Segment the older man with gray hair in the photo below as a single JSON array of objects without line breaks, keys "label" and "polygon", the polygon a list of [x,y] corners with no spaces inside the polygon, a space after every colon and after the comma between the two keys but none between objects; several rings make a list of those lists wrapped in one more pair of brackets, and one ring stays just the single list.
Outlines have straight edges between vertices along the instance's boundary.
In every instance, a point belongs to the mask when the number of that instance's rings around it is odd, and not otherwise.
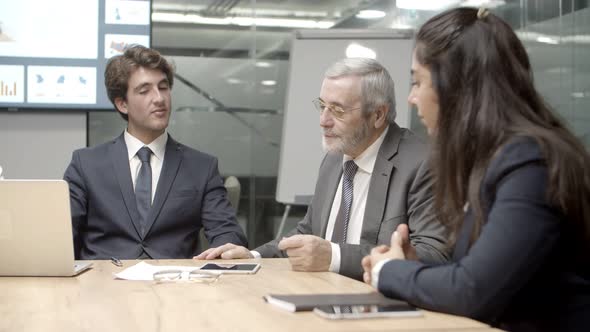
[{"label": "older man with gray hair", "polygon": [[427,145],[408,129],[400,128],[395,122],[394,82],[385,68],[375,60],[364,58],[346,58],[335,63],[326,71],[319,97],[312,102],[319,113],[323,137],[323,146],[327,153],[321,165],[314,195],[305,217],[280,241],[271,241],[251,251],[243,247],[227,244],[204,252],[195,259],[213,259],[219,257],[226,259],[264,257],[288,257],[294,270],[307,271],[332,271],[358,279],[362,278],[361,260],[373,247],[383,244],[389,244],[393,232],[402,224],[398,231],[409,233],[409,243],[405,243],[406,256],[430,262],[442,262],[447,261],[446,230],[434,217],[432,209],[431,180],[427,163]]}]

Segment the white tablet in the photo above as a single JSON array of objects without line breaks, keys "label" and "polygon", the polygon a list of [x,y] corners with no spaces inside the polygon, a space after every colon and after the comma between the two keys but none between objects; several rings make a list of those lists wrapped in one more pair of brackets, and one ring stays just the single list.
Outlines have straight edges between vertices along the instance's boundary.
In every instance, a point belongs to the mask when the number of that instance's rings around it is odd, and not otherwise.
[{"label": "white tablet", "polygon": [[212,271],[220,273],[237,274],[254,274],[261,268],[260,264],[252,263],[231,263],[227,264],[215,263],[208,263],[199,268],[199,270]]}]

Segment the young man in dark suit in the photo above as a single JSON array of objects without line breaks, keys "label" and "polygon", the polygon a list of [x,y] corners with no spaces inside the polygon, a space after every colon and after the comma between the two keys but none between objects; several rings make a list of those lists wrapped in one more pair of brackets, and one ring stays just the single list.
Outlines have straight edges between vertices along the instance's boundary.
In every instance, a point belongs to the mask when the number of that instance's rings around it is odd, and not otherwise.
[{"label": "young man in dark suit", "polygon": [[111,141],[98,146],[75,151],[64,176],[70,187],[70,192],[75,255],[77,259],[107,259],[111,257],[126,259],[156,259],[189,258],[198,253],[199,230],[203,227],[211,248],[228,243],[246,246],[246,237],[236,221],[234,209],[230,205],[218,170],[216,158],[176,142],[166,131],[171,113],[171,90],[173,83],[173,68],[157,51],[141,46],[135,46],[126,50],[124,54],[112,58],[107,65],[105,72],[105,83],[109,98],[119,113],[128,123],[124,133]]}]

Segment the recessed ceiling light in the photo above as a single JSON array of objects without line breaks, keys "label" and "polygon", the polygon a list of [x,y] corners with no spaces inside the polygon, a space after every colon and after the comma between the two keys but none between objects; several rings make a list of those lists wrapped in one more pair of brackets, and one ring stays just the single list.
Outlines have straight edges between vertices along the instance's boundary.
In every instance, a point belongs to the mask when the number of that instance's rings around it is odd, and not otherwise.
[{"label": "recessed ceiling light", "polygon": [[559,41],[553,38],[545,36],[538,36],[536,40],[541,43],[551,44],[556,45],[554,44],[559,44]]},{"label": "recessed ceiling light", "polygon": [[356,17],[362,19],[376,19],[384,17],[387,14],[383,11],[377,10],[361,10],[357,15],[356,13]]},{"label": "recessed ceiling light", "polygon": [[267,86],[272,86],[276,85],[277,82],[274,80],[265,80],[261,81],[261,84]]},{"label": "recessed ceiling light", "polygon": [[297,28],[310,28],[329,29],[336,23],[333,21],[302,19],[287,19],[256,17],[227,17],[219,18],[205,17],[195,14],[175,13],[153,12],[152,15],[152,21],[157,22],[184,23],[215,25],[227,25],[250,26],[278,27]]},{"label": "recessed ceiling light", "polygon": [[229,79],[228,77],[226,81],[230,84],[238,84],[242,83],[242,80],[236,78],[230,77]]},{"label": "recessed ceiling light", "polygon": [[256,62],[255,66],[257,67],[264,68],[268,68],[272,66],[272,64],[268,62],[263,61],[260,61]]},{"label": "recessed ceiling light", "polygon": [[464,2],[460,4],[463,7],[478,7],[495,8],[506,4],[504,0],[464,0]]}]

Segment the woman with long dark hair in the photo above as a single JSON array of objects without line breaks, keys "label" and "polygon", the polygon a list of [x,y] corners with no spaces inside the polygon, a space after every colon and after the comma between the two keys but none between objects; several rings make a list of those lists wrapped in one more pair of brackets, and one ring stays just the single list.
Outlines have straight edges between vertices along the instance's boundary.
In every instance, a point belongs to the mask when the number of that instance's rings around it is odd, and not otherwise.
[{"label": "woman with long dark hair", "polygon": [[417,35],[412,64],[413,86],[408,100],[415,106],[433,141],[431,164],[435,180],[435,206],[439,219],[449,228],[454,249],[452,264],[432,265],[404,259],[408,254],[407,227],[400,226],[393,236],[391,246],[376,247],[363,261],[365,280],[387,296],[403,299],[421,308],[470,317],[508,330],[521,331],[590,331],[590,157],[584,146],[552,112],[534,87],[531,66],[524,47],[508,24],[485,9],[456,8],[435,16],[422,26]]}]

